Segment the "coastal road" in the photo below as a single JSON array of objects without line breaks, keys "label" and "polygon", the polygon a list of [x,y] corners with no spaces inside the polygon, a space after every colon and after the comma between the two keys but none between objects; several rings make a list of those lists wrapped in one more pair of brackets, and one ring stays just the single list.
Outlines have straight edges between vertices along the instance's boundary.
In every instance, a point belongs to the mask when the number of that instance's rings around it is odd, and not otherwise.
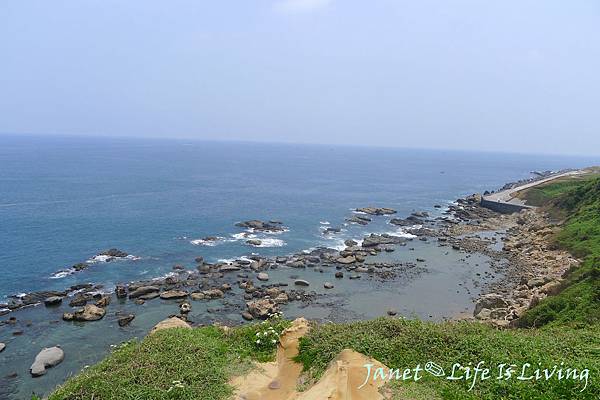
[{"label": "coastal road", "polygon": [[529,188],[534,187],[547,182],[563,177],[576,175],[584,173],[585,171],[577,170],[554,175],[549,177],[525,184],[509,189],[501,191],[484,196],[484,199],[489,201],[514,204],[521,205],[525,205],[524,201],[513,196],[520,191]]}]

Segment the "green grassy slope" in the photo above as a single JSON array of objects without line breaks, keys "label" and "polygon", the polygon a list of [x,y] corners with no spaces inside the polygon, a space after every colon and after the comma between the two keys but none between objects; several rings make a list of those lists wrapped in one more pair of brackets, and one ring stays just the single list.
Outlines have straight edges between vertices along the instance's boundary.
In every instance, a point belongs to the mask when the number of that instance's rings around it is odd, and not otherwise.
[{"label": "green grassy slope", "polygon": [[577,331],[570,329],[547,329],[499,330],[477,323],[430,323],[414,320],[382,318],[374,320],[342,324],[327,324],[316,327],[301,342],[301,350],[298,359],[316,380],[321,375],[331,360],[344,348],[351,348],[375,358],[391,368],[414,368],[418,363],[423,367],[429,360],[439,364],[449,375],[455,362],[465,366],[484,361],[486,366],[496,366],[503,363],[518,365],[518,376],[524,363],[547,368],[561,362],[570,367],[590,369],[590,379],[585,392],[579,392],[585,384],[580,382],[551,380],[534,382],[517,380],[515,376],[507,381],[497,379],[499,369],[492,369],[493,379],[479,382],[470,390],[471,381],[453,381],[424,374],[424,378],[417,383],[401,382],[393,387],[399,398],[406,399],[408,391],[414,399],[561,399],[582,398],[597,399],[600,395],[600,383],[597,378],[600,371],[600,330],[591,328]]},{"label": "green grassy slope", "polygon": [[539,326],[547,324],[560,325],[566,324],[576,327],[583,327],[600,322],[600,177],[581,184],[573,189],[552,201],[551,206],[561,210],[568,216],[560,233],[556,238],[556,243],[560,246],[571,251],[574,255],[583,259],[581,266],[570,274],[565,284],[565,288],[560,294],[548,298],[535,308],[529,311],[520,321],[523,326]]},{"label": "green grassy slope", "polygon": [[[251,365],[250,361],[266,361],[273,358],[275,345],[256,345],[256,333],[265,331],[266,324],[254,324],[226,332],[216,327],[206,327],[195,329],[176,328],[157,332],[147,337],[140,342],[129,342],[120,346],[102,362],[84,371],[61,387],[50,396],[48,400],[78,400],[82,399],[97,400],[165,400],[169,399],[192,400],[216,400],[230,398],[233,389],[226,383],[230,376],[241,373]],[[290,323],[280,319],[269,324],[279,333]]]}]

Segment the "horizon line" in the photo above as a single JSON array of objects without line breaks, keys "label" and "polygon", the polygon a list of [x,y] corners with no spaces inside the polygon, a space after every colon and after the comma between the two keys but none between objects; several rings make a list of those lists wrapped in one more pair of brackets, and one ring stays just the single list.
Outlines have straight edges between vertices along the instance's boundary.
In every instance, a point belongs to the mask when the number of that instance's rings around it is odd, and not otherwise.
[{"label": "horizon line", "polygon": [[464,148],[408,146],[406,146],[392,144],[386,145],[355,143],[308,142],[296,141],[275,141],[256,139],[222,139],[191,137],[182,136],[172,137],[131,135],[113,135],[105,136],[97,134],[51,133],[38,133],[22,132],[18,133],[4,132],[0,131],[0,136],[48,138],[57,137],[67,138],[94,139],[132,140],[181,141],[186,141],[216,143],[261,144],[272,145],[325,146],[382,149],[388,149],[426,151],[478,153],[517,155],[573,157],[584,158],[599,158],[598,162],[600,163],[600,154],[595,154],[567,153],[503,150]]}]

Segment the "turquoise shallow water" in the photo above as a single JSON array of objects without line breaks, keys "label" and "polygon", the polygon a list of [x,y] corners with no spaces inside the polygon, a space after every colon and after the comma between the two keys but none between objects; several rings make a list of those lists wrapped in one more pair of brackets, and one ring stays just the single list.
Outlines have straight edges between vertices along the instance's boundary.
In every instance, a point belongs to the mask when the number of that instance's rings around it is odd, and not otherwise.
[{"label": "turquoise shallow water", "polygon": [[[508,181],[529,177],[529,171],[593,165],[595,160],[534,156],[375,148],[113,139],[0,136],[0,297],[34,290],[59,289],[82,282],[104,283],[109,290],[115,283],[160,276],[170,271],[174,263],[192,267],[194,257],[202,254],[208,262],[256,253],[263,255],[286,254],[319,246],[338,246],[347,238],[357,238],[366,233],[394,231],[382,218],[365,227],[342,224],[353,207],[377,205],[395,208],[402,217],[417,209],[435,212],[433,204],[445,204],[463,195],[501,186]],[[0,398],[24,399],[33,391],[44,393],[84,366],[100,359],[114,344],[132,337],[142,337],[153,324],[178,310],[176,304],[156,299],[153,303],[135,307],[136,321],[128,328],[118,328],[114,312],[132,307],[130,303],[112,304],[104,320],[85,324],[68,324],[59,320],[66,307],[50,310],[38,307],[16,312],[17,324],[0,326],[0,341],[7,343],[7,348],[0,356]],[[414,254],[401,250],[380,256],[412,259],[419,256],[428,259],[428,272],[390,282],[362,280],[339,283],[328,296],[335,301],[320,298],[309,310],[293,304],[285,311],[288,316],[302,315],[324,319],[372,318],[393,306],[403,314],[435,319],[470,308],[470,296],[476,291],[456,293],[456,282],[468,282],[475,270],[474,261],[464,263],[432,247],[416,242]],[[268,247],[249,247],[237,236],[242,230],[233,224],[251,218],[281,220],[289,230],[281,234],[260,236]],[[36,353],[44,346],[62,344],[67,355],[66,361],[35,381],[26,372]],[[140,259],[92,264],[86,271],[53,280],[54,272],[88,259],[109,246],[121,248]],[[210,323],[216,317],[206,309],[222,307],[219,301],[204,303],[194,302],[193,321]],[[224,238],[213,247],[192,244],[194,240],[211,234]],[[328,239],[321,234],[323,226],[340,226],[345,231]],[[285,280],[298,271],[273,270],[273,279]],[[301,272],[307,280],[322,281],[323,274],[310,270]],[[239,321],[239,313],[218,316]],[[482,259],[478,268],[486,269],[486,260]],[[17,377],[5,378],[15,372]]]}]

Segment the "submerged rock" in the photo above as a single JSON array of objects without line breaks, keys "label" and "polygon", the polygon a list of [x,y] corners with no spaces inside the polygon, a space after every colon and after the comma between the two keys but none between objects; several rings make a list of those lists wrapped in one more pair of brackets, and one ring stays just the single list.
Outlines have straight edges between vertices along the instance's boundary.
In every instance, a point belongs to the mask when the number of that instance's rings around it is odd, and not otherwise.
[{"label": "submerged rock", "polygon": [[53,296],[46,298],[44,301],[45,306],[56,306],[62,303],[62,300],[63,298],[59,296]]},{"label": "submerged rock", "polygon": [[184,290],[170,290],[160,293],[160,298],[168,300],[169,299],[179,299],[184,298],[188,296],[188,292]]},{"label": "submerged rock", "polygon": [[129,254],[125,252],[115,248],[112,248],[107,250],[100,253],[98,254],[101,256],[108,256],[112,258],[124,258],[128,256]]},{"label": "submerged rock", "polygon": [[372,215],[388,215],[395,214],[397,211],[393,209],[382,207],[384,208],[376,207],[364,207],[360,208],[357,208],[356,211],[361,212]]},{"label": "submerged rock", "polygon": [[138,288],[131,292],[130,291],[129,298],[132,299],[151,293],[160,291],[160,288],[156,286],[143,286]]},{"label": "submerged rock", "polygon": [[[71,314],[73,320],[80,321],[94,321],[102,319],[106,313],[105,309],[92,304],[87,304],[87,305]],[[65,315],[70,314],[68,313],[63,314],[63,319],[65,319]]]},{"label": "submerged rock", "polygon": [[261,281],[268,281],[269,279],[269,275],[266,273],[262,272],[257,275],[257,279]]},{"label": "submerged rock", "polygon": [[249,312],[245,311],[241,313],[242,318],[248,321],[251,321],[255,318]]},{"label": "submerged rock", "polygon": [[245,221],[234,224],[239,227],[249,228],[260,231],[267,231],[274,232],[283,231],[282,223],[278,221],[271,221],[267,222],[258,220],[248,220],[250,221]]},{"label": "submerged rock", "polygon": [[133,314],[128,314],[126,315],[122,315],[118,317],[118,325],[122,327],[128,325],[135,317],[135,315]]},{"label": "submerged rock", "polygon": [[34,361],[30,368],[31,375],[34,377],[37,377],[45,374],[47,368],[55,366],[62,362],[64,359],[64,351],[60,347],[56,346],[49,348],[45,348],[36,356]]}]

